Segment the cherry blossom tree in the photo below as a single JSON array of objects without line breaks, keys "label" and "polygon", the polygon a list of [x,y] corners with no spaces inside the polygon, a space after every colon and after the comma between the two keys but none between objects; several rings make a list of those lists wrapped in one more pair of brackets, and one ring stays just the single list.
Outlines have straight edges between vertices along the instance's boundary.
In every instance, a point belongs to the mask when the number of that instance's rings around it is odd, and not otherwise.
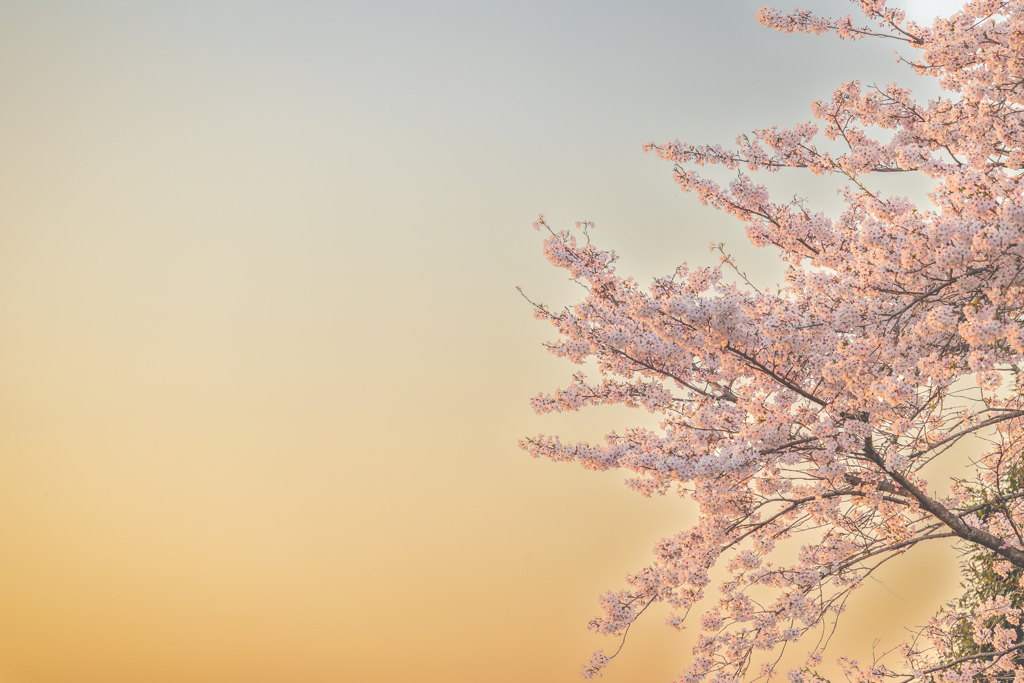
[{"label": "cherry blossom tree", "polygon": [[[628,587],[602,596],[603,615],[589,624],[594,631],[622,637],[651,604],[667,601],[674,610],[669,623],[680,628],[700,602],[699,635],[684,683],[776,677],[780,651],[795,640],[808,651],[805,664],[787,672],[792,683],[812,681],[829,635],[847,600],[879,567],[923,543],[956,541],[980,560],[990,587],[948,606],[902,647],[900,663],[845,664],[848,677],[860,681],[1024,681],[1021,589],[1017,581],[1024,566],[1024,492],[1020,484],[1024,438],[1024,388],[1020,378],[1024,332],[1024,0],[977,0],[929,26],[917,25],[883,0],[854,0],[864,18],[826,19],[800,9],[789,15],[767,7],[757,14],[761,24],[782,31],[894,40],[907,67],[936,80],[944,96],[923,103],[897,84],[871,88],[849,81],[812,106],[815,122],[742,134],[731,148],[674,142],[646,147],[674,165],[677,184],[707,205],[743,220],[749,240],[788,263],[783,284],[768,291],[746,280],[726,255],[718,268],[683,268],[646,286],[616,273],[616,254],[591,243],[589,223],[558,231],[540,219],[546,257],[587,288],[582,301],[560,312],[536,303],[535,314],[559,329],[549,351],[578,364],[597,363],[599,382],[577,373],[565,388],[532,399],[537,412],[574,411],[590,405],[619,404],[646,409],[660,420],[660,427],[610,432],[601,443],[565,443],[556,436],[529,437],[521,445],[534,456],[578,463],[591,470],[630,470],[629,486],[648,496],[674,491],[699,506],[696,525],[656,544],[651,565],[628,577]],[[787,168],[837,178],[845,206],[836,217],[813,211],[804,200],[776,201],[749,174]],[[975,476],[935,489],[922,476],[929,463],[962,456],[956,446],[970,437],[988,444],[973,464]],[[879,191],[871,174],[919,173],[934,181],[930,207]],[[724,186],[697,172],[708,165],[728,168],[737,178]],[[600,650],[583,670],[594,677],[612,658]],[[801,545],[795,559],[776,546],[788,538]],[[712,592],[711,573],[715,567],[727,577]]]}]

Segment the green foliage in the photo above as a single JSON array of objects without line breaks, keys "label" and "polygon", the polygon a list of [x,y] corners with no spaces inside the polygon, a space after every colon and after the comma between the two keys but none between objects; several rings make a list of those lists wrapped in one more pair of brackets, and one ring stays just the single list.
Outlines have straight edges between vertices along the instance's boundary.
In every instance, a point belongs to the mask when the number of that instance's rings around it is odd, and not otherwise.
[{"label": "green foliage", "polygon": [[[991,653],[996,650],[990,642],[977,643],[974,635],[976,631],[971,622],[983,604],[1000,596],[1008,597],[1013,608],[1024,609],[1024,591],[1021,584],[1024,568],[1014,566],[992,551],[977,551],[965,550],[965,558],[961,564],[963,594],[947,607],[959,617],[954,626],[951,659],[958,659]],[[1024,470],[1018,457],[1014,457],[998,470],[1000,475],[994,489],[976,491],[977,516],[984,522],[995,514],[1010,515],[1005,497],[1024,490]],[[1013,623],[1005,617],[989,617],[983,625],[986,630],[995,627],[1011,629],[1015,632],[1015,642],[1021,642],[1024,631],[1024,623]],[[1013,658],[1017,667],[1024,665],[1024,650]],[[991,675],[985,675],[986,679],[991,680]]]},{"label": "green foliage", "polygon": [[[962,617],[955,626],[956,643],[953,655],[957,658],[993,652],[991,643],[978,644],[974,641],[970,620],[976,613],[980,605],[997,596],[1004,595],[1010,598],[1012,606],[1019,609],[1024,607],[1024,595],[1019,582],[1024,573],[1024,569],[1010,565],[1003,575],[997,569],[997,564],[1005,567],[1010,564],[992,552],[977,552],[967,557],[961,566],[964,592],[950,607]],[[999,627],[1016,629],[1018,641],[1024,633],[1021,626],[1009,623],[1006,618],[993,617],[984,625],[988,628],[998,625]],[[1018,664],[1024,664],[1024,653],[1014,658]]]}]

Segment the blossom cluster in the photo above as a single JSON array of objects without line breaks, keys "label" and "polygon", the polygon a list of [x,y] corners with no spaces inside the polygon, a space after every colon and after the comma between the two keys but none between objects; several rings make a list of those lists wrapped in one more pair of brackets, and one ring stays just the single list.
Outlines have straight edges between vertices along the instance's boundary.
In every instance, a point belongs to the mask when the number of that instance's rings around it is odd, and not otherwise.
[{"label": "blossom cluster", "polygon": [[[734,148],[675,141],[646,148],[674,164],[677,184],[705,204],[741,219],[753,244],[775,250],[789,267],[778,290],[728,282],[722,268],[682,267],[646,286],[616,272],[617,255],[592,244],[588,225],[557,231],[540,218],[546,258],[587,287],[583,300],[560,312],[537,304],[535,314],[559,331],[549,351],[576,364],[594,362],[602,377],[597,383],[578,372],[568,387],[534,398],[537,412],[574,411],[595,404],[622,404],[654,413],[661,426],[610,433],[599,443],[569,443],[543,434],[521,442],[531,455],[633,473],[628,484],[647,496],[676,491],[699,506],[697,524],[657,544],[652,564],[627,579],[628,587],[602,596],[603,614],[590,624],[599,633],[622,636],[651,603],[666,602],[676,610],[669,623],[680,628],[691,608],[707,599],[692,663],[680,681],[736,681],[747,677],[756,658],[819,631],[827,634],[850,594],[884,563],[925,542],[951,538],[997,556],[1006,567],[1024,567],[1024,497],[1006,481],[1021,459],[1024,399],[1017,382],[1024,341],[1024,0],[974,0],[954,15],[921,27],[881,0],[855,1],[871,25],[766,9],[757,15],[763,24],[786,32],[835,33],[845,38],[889,37],[915,53],[909,67],[936,79],[948,96],[922,103],[896,84],[871,89],[850,81],[811,107],[817,122],[763,129],[737,138]],[[990,644],[989,655],[958,659],[943,638],[942,614],[922,632],[931,650],[916,642],[904,648],[906,671],[846,662],[849,677],[872,682],[893,676],[965,681],[988,677],[1024,682],[1017,631],[999,625],[1021,618],[1009,602],[992,601],[969,622],[977,642]],[[845,207],[837,217],[809,210],[804,201],[775,202],[750,173],[798,168],[839,180]],[[955,483],[949,496],[932,494],[921,470],[971,435],[982,435],[994,442],[971,481]],[[869,178],[883,173],[921,173],[934,181],[931,208],[872,189]],[[789,680],[809,681],[821,656],[820,639]],[[707,165],[736,170],[737,178],[724,187],[697,172]],[[776,561],[778,542],[799,537],[803,543],[795,561]],[[599,652],[583,671],[593,677],[613,658]],[[708,589],[716,565],[729,574],[713,595]],[[842,145],[842,152],[826,152],[814,143],[819,135]],[[777,674],[769,660],[758,672],[769,678]]]}]

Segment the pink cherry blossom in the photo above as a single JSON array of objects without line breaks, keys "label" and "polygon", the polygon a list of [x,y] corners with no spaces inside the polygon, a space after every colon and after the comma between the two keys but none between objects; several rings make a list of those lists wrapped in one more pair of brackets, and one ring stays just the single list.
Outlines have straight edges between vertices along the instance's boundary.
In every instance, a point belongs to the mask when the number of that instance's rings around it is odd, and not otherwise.
[{"label": "pink cherry blossom", "polygon": [[[555,325],[559,336],[548,349],[576,364],[597,362],[598,382],[577,372],[568,386],[532,400],[537,412],[574,411],[591,405],[620,404],[644,409],[660,418],[660,428],[611,432],[599,443],[569,443],[545,434],[521,442],[532,456],[633,473],[628,485],[647,496],[674,491],[700,508],[697,524],[657,543],[651,564],[627,578],[627,587],[604,594],[592,630],[621,637],[652,603],[666,602],[676,610],[669,623],[681,628],[691,607],[703,605],[692,663],[679,681],[753,679],[752,660],[835,622],[849,596],[880,566],[920,544],[946,538],[999,556],[998,572],[1024,567],[1024,493],[1007,485],[1024,452],[1024,396],[1019,377],[1024,337],[1024,0],[974,0],[952,16],[921,27],[881,0],[859,0],[863,21],[762,8],[760,23],[782,31],[895,40],[908,67],[937,80],[945,95],[923,103],[897,84],[874,88],[846,82],[810,109],[818,122],[755,130],[729,147],[670,142],[645,148],[675,165],[675,181],[704,204],[739,218],[752,242],[789,263],[784,283],[774,292],[726,280],[722,268],[736,268],[727,255],[719,268],[680,269],[645,286],[616,274],[616,254],[592,244],[589,223],[558,231],[541,218],[546,258],[587,287],[583,300],[561,312],[536,304],[536,317]],[[989,601],[967,620],[973,639],[990,647],[988,655],[956,658],[951,634],[964,615],[942,610],[904,649],[900,666],[840,660],[851,680],[1024,681],[1017,653],[1019,610],[1003,597]],[[750,173],[798,169],[836,178],[846,204],[837,217],[813,211],[801,200],[777,202]],[[954,483],[948,496],[933,494],[921,470],[970,435],[984,435],[992,444],[970,481]],[[921,173],[935,182],[928,208],[872,188],[872,174]],[[804,667],[787,672],[790,681],[811,681],[822,655],[815,637]],[[775,544],[790,537],[802,539],[796,562],[777,562]],[[728,168],[738,174],[726,187],[700,175],[700,167]],[[614,656],[597,652],[582,673],[596,676]],[[729,572],[723,584],[712,588],[709,572],[717,565]],[[818,149],[818,135],[843,144],[841,153]],[[772,664],[764,664],[758,674],[776,676]]]}]

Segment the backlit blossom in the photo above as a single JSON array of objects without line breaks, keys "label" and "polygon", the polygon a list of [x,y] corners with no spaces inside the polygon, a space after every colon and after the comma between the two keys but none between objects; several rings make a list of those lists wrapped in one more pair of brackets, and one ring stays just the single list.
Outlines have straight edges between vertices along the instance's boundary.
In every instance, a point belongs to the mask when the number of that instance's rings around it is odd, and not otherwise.
[{"label": "backlit blossom", "polygon": [[[848,39],[885,36],[899,41],[903,61],[944,88],[943,97],[922,102],[896,83],[874,88],[848,81],[810,108],[816,121],[739,135],[733,147],[670,142],[646,148],[675,165],[675,181],[702,203],[740,219],[751,241],[789,263],[783,284],[772,291],[730,282],[723,269],[736,267],[726,255],[720,268],[680,269],[645,286],[616,272],[617,255],[592,243],[589,223],[559,231],[540,219],[546,258],[588,288],[581,302],[559,312],[537,305],[535,314],[558,330],[549,351],[576,364],[593,362],[601,376],[596,382],[577,372],[568,386],[532,399],[539,413],[618,403],[657,415],[661,427],[611,432],[599,443],[568,443],[544,434],[522,441],[531,455],[632,473],[627,485],[648,496],[677,490],[700,508],[695,526],[657,543],[652,563],[600,599],[603,613],[589,625],[598,633],[622,636],[653,602],[667,602],[675,611],[669,623],[681,628],[690,609],[701,602],[700,635],[682,682],[733,681],[747,676],[755,652],[772,652],[812,630],[830,629],[850,595],[882,564],[929,540],[954,538],[999,557],[998,572],[1024,567],[1024,498],[1005,486],[1024,448],[1024,401],[1017,378],[1024,348],[1024,0],[977,0],[929,26],[919,26],[882,0],[858,0],[863,22],[764,8],[757,17],[764,25],[786,32],[833,33]],[[873,682],[891,678],[967,682],[1024,679],[1017,661],[1019,610],[1000,598],[984,604],[968,622],[951,611],[938,613],[916,640],[903,645],[904,671],[843,659],[850,680]],[[801,200],[775,201],[751,173],[793,168],[836,179],[846,204],[836,217],[813,211]],[[976,461],[976,475],[941,498],[922,476],[922,468],[969,435],[986,435],[993,447]],[[934,183],[930,207],[872,189],[873,174],[921,173]],[[987,656],[956,660],[950,633],[962,626],[991,648]],[[815,680],[821,653],[811,639],[807,666],[786,673],[793,683]],[[724,187],[700,174],[707,165],[728,168],[736,177]],[[796,560],[779,562],[775,543],[800,538]],[[594,677],[613,658],[599,651],[583,670]],[[711,586],[711,570],[718,565],[728,573],[722,585]]]}]

